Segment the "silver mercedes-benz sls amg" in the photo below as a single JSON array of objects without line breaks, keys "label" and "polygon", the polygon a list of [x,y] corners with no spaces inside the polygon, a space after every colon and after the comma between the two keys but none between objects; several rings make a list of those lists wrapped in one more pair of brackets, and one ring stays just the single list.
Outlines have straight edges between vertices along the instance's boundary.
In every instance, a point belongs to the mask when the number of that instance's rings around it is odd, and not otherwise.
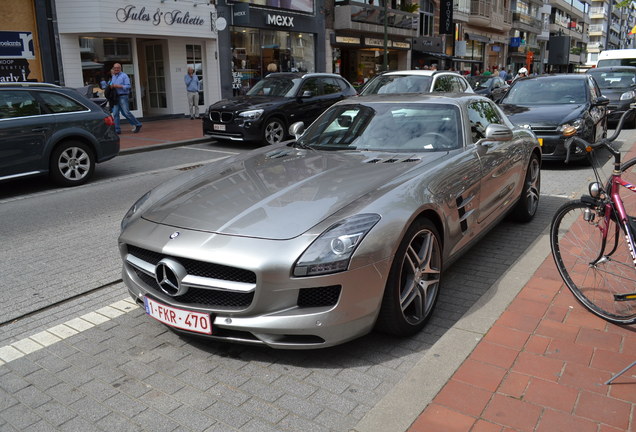
[{"label": "silver mercedes-benz sls amg", "polygon": [[178,331],[218,340],[267,345],[276,348],[319,348],[339,344],[377,329],[394,335],[407,336],[420,330],[431,315],[440,289],[443,269],[506,215],[528,222],[537,211],[540,186],[541,149],[532,131],[515,127],[492,101],[474,94],[369,96],[348,99],[331,106],[305,130],[298,122],[289,128],[296,140],[262,148],[190,171],[150,191],[136,202],[123,218],[119,246],[123,260],[123,278],[133,298],[154,318]]}]

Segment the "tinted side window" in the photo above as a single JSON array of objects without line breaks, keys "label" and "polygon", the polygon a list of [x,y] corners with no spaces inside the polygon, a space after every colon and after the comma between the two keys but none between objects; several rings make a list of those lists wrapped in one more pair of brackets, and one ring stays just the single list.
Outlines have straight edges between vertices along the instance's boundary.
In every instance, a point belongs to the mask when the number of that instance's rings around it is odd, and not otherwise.
[{"label": "tinted side window", "polygon": [[349,86],[348,85],[344,80],[340,79],[336,79],[336,81],[340,87],[342,91],[346,91],[349,90]]},{"label": "tinted side window", "polygon": [[75,101],[61,94],[45,92],[42,92],[39,94],[47,108],[53,113],[59,113],[72,112],[85,111],[87,108]]},{"label": "tinted side window", "polygon": [[433,90],[435,92],[452,92],[453,88],[452,77],[448,75],[444,75],[438,77],[435,82]]},{"label": "tinted side window", "polygon": [[465,92],[466,88],[465,84],[460,77],[452,77],[453,86],[452,87],[454,92]]},{"label": "tinted side window", "polygon": [[312,92],[313,96],[317,96],[321,94],[320,89],[319,80],[316,78],[308,78],[303,84],[300,90],[300,95],[304,95],[304,92],[308,91]]},{"label": "tinted side window", "polygon": [[491,103],[484,101],[476,101],[468,104],[468,115],[471,127],[471,134],[473,143],[476,143],[480,139],[484,138],[487,126],[491,124],[503,124],[495,108]]},{"label": "tinted side window", "polygon": [[323,89],[323,93],[326,94],[331,94],[338,93],[342,90],[338,84],[335,79],[331,78],[322,78]]},{"label": "tinted side window", "polygon": [[41,110],[39,105],[30,92],[26,91],[18,91],[6,90],[0,92],[0,118],[14,118],[32,116],[41,114]]}]

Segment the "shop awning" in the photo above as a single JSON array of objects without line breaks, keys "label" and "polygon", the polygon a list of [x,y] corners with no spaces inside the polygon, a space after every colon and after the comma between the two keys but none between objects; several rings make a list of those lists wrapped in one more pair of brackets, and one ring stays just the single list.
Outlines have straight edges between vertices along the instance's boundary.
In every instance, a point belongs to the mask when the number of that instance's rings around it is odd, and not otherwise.
[{"label": "shop awning", "polygon": [[91,61],[82,61],[82,69],[102,69],[104,65],[104,64]]},{"label": "shop awning", "polygon": [[491,42],[489,37],[471,33],[465,33],[465,39],[487,43]]}]

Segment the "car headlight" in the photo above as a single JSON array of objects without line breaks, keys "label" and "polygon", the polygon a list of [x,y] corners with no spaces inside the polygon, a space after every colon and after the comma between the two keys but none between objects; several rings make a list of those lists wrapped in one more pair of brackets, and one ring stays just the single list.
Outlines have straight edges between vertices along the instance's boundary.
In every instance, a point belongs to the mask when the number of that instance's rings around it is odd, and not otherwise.
[{"label": "car headlight", "polygon": [[577,119],[573,121],[574,122],[562,124],[558,129],[560,133],[564,132],[568,127],[574,127],[577,131],[581,130],[584,125],[584,120],[582,119]]},{"label": "car headlight", "polygon": [[246,120],[256,120],[261,117],[262,114],[264,110],[262,109],[257,109],[255,110],[251,110],[242,112],[238,114],[238,116]]},{"label": "car headlight", "polygon": [[624,93],[620,95],[620,100],[627,100],[636,98],[636,91],[632,90],[629,91]]},{"label": "car headlight", "polygon": [[125,229],[128,224],[132,221],[136,214],[138,214],[140,209],[148,199],[150,196],[150,191],[149,191],[136,201],[127,212],[124,216],[121,222],[120,226],[122,231]]},{"label": "car headlight", "polygon": [[293,276],[313,276],[340,272],[347,269],[352,255],[365,236],[380,219],[380,215],[374,214],[360,214],[343,220],[333,225],[322,234],[308,247],[295,264],[293,271]]}]

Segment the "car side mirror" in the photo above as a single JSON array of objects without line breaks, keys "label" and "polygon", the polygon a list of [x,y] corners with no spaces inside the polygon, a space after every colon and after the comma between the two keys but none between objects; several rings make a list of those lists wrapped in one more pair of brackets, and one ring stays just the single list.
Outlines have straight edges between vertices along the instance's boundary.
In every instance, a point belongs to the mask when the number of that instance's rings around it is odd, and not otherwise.
[{"label": "car side mirror", "polygon": [[301,120],[300,122],[296,122],[292,124],[289,128],[289,134],[294,136],[296,140],[297,139],[301,137],[304,132],[304,124]]},{"label": "car side mirror", "polygon": [[309,90],[304,90],[301,96],[303,98],[310,98],[314,96],[314,92],[313,92]]},{"label": "car side mirror", "polygon": [[599,96],[593,104],[595,106],[605,106],[609,104],[610,100],[608,97],[604,96]]},{"label": "car side mirror", "polygon": [[495,142],[508,141],[513,138],[513,134],[511,129],[504,125],[498,124],[491,124],[487,126],[485,133],[485,137],[479,140],[476,144],[483,144],[487,142]]}]

